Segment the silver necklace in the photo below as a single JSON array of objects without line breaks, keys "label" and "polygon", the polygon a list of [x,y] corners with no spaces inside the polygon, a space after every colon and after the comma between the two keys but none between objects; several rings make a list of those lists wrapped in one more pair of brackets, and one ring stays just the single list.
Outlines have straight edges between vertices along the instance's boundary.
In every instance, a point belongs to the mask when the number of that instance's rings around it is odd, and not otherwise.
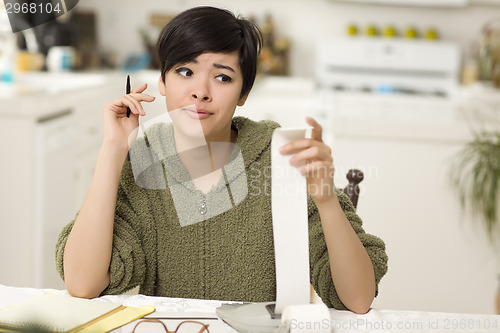
[{"label": "silver necklace", "polygon": [[207,213],[206,200],[206,195],[204,194],[202,194],[202,203],[200,208],[199,211],[201,215],[205,215]]}]

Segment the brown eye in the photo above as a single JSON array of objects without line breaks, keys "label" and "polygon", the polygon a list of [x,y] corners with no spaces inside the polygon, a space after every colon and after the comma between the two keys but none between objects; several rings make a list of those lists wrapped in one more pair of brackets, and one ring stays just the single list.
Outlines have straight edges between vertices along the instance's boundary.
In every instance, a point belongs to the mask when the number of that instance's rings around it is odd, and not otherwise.
[{"label": "brown eye", "polygon": [[216,80],[217,79],[222,82],[226,83],[230,83],[232,80],[233,79],[229,76],[224,74],[219,74],[221,75],[216,76]]},{"label": "brown eye", "polygon": [[192,76],[193,74],[193,72],[188,68],[183,67],[176,69],[175,72],[184,77]]}]

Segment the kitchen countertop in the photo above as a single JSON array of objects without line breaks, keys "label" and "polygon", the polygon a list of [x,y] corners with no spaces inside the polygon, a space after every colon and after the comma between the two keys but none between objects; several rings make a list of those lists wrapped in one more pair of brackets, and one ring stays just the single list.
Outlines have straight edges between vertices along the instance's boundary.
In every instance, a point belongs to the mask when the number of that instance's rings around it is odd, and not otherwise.
[{"label": "kitchen countertop", "polygon": [[[0,117],[27,117],[42,118],[74,104],[74,100],[80,98],[81,94],[94,92],[98,89],[105,88],[111,92],[110,99],[125,92],[126,73],[119,70],[108,70],[104,71],[51,73],[47,72],[35,72],[23,73],[16,76],[14,83],[0,83]],[[156,85],[159,75],[157,70],[145,70],[131,73],[133,85],[146,81],[150,87],[154,85],[153,89],[148,88],[148,92],[158,90]]]},{"label": "kitchen countertop", "polygon": [[[115,71],[101,71],[97,72],[64,72],[60,73],[34,72],[20,74],[15,77],[14,83],[0,83],[0,116],[12,118],[26,118],[43,119],[50,116],[55,113],[58,113],[75,105],[75,100],[89,97],[84,93],[92,93],[101,88],[107,87],[118,83],[120,79],[124,82],[123,78],[125,74]],[[126,86],[123,84],[122,90]]]}]

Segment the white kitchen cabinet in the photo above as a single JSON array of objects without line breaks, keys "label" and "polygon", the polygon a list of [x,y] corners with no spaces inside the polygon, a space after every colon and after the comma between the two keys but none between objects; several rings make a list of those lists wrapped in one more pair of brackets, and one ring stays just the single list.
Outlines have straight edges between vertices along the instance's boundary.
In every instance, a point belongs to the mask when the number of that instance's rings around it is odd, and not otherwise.
[{"label": "white kitchen cabinet", "polygon": [[54,285],[60,286],[57,272],[54,263],[54,245],[57,240],[57,236],[67,220],[73,215],[73,167],[75,162],[76,152],[74,148],[76,141],[75,132],[72,128],[74,124],[74,115],[69,109],[48,119],[39,120],[36,125],[35,136],[35,161],[34,165],[35,171],[34,182],[33,243],[32,247],[34,259],[33,278],[35,286],[50,285],[54,280]]},{"label": "white kitchen cabinet", "polygon": [[410,6],[423,7],[462,7],[467,6],[470,0],[412,0],[334,0],[339,2],[358,3],[372,4],[387,5]]},{"label": "white kitchen cabinet", "polygon": [[0,243],[0,283],[16,286],[32,286],[31,281],[32,268],[34,264],[33,251],[32,246],[34,238],[33,230],[34,220],[33,212],[34,208],[34,187],[35,171],[33,167],[35,160],[34,146],[36,121],[27,121],[21,118],[1,118],[0,123],[0,149],[2,156],[0,166],[0,200],[1,204],[0,217],[1,224]]},{"label": "white kitchen cabinet", "polygon": [[[62,227],[71,221],[81,204],[89,186],[102,134],[101,115],[102,105],[124,92],[124,81],[117,82],[112,75],[102,82],[89,81],[85,74],[71,74],[71,85],[65,85],[62,76],[56,78],[55,85],[51,85],[51,75],[39,73],[32,81],[21,77],[22,84],[12,87],[13,94],[0,96],[0,148],[2,152],[0,197],[1,202],[0,219],[1,223],[0,242],[0,284],[26,287],[65,288],[55,269],[55,242]],[[82,79],[83,86],[78,84],[78,79]],[[43,85],[48,86],[47,90],[41,89]],[[37,80],[44,84],[37,84]]]},{"label": "white kitchen cabinet", "polygon": [[500,0],[470,0],[469,3],[471,5],[485,5],[500,6]]},{"label": "white kitchen cabinet", "polygon": [[427,0],[365,0],[333,0],[334,2],[357,3],[367,4],[390,5],[406,6],[417,7],[427,7],[431,8],[433,7],[444,8],[448,7],[452,8],[457,7],[464,7],[474,5],[491,5],[495,6],[500,5],[500,0],[441,0],[437,1]]}]

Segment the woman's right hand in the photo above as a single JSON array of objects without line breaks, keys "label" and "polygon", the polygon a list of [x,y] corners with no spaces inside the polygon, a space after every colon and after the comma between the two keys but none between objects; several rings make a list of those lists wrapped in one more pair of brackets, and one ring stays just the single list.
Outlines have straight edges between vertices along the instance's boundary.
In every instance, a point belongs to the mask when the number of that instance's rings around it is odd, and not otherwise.
[{"label": "woman's right hand", "polygon": [[[145,116],[144,110],[140,102],[151,102],[155,100],[154,96],[143,93],[147,87],[146,83],[136,87],[128,94],[122,96],[105,105],[103,109],[103,120],[104,136],[103,143],[110,143],[117,148],[129,151],[129,147],[135,139],[138,130],[139,122],[139,116]],[[127,106],[131,110],[129,119],[127,117]]]}]

